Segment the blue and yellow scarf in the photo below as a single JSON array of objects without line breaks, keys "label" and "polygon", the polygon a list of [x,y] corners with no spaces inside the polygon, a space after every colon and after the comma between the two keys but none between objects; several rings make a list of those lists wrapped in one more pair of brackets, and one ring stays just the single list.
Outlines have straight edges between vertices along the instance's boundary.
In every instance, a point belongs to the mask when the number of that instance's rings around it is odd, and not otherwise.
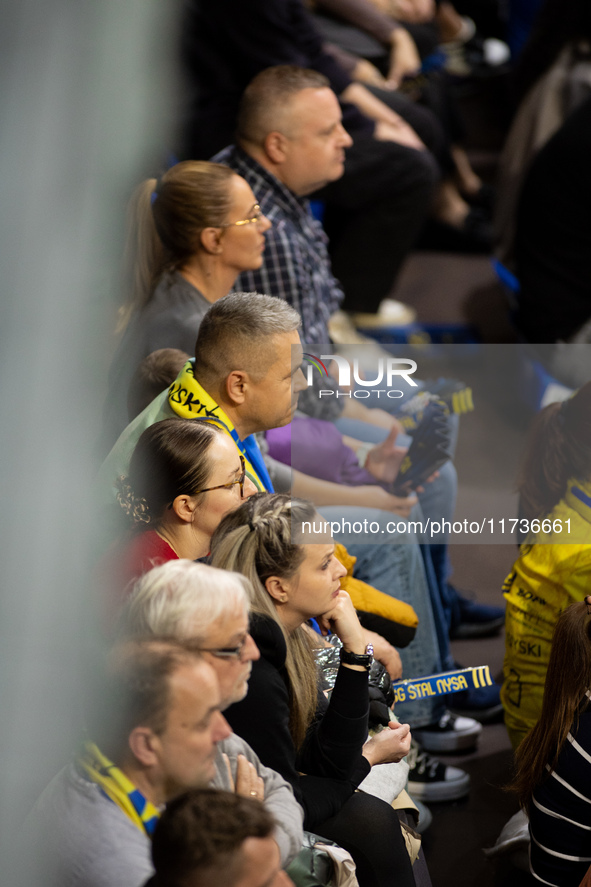
[{"label": "blue and yellow scarf", "polygon": [[169,389],[168,400],[171,409],[182,418],[197,418],[216,422],[221,427],[231,436],[240,452],[244,456],[247,474],[259,491],[273,492],[273,486],[257,442],[254,435],[250,435],[243,440],[240,439],[231,421],[221,408],[203,388],[194,376],[193,360],[189,360]]},{"label": "blue and yellow scarf", "polygon": [[86,774],[90,780],[98,785],[105,796],[118,806],[139,829],[151,837],[160,816],[160,811],[146,799],[120,769],[115,766],[98,748],[95,744],[86,741],[77,762],[80,767]]}]

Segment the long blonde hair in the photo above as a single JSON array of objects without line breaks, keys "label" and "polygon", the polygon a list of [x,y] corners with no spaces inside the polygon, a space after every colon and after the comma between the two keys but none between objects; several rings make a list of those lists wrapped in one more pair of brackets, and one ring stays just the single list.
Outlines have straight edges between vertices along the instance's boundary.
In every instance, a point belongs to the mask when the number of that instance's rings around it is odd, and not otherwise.
[{"label": "long blonde hair", "polygon": [[292,499],[288,495],[260,493],[252,497],[223,519],[211,539],[211,565],[243,574],[250,580],[254,590],[254,598],[251,604],[251,611],[271,618],[279,625],[285,637],[287,652],[286,664],[290,685],[290,729],[296,748],[300,747],[314,717],[317,706],[317,673],[313,652],[313,640],[303,625],[288,634],[283,627],[272,599],[265,587],[266,580],[273,575],[288,579],[296,574],[305,556],[305,547],[292,541],[292,525],[300,525],[301,520],[313,520],[316,515],[313,506],[308,502]]},{"label": "long blonde hair", "polygon": [[132,315],[147,305],[162,272],[177,270],[199,249],[199,234],[207,227],[217,227],[225,222],[231,207],[230,179],[237,174],[226,166],[206,161],[184,161],[173,166],[158,180],[154,178],[147,179],[136,188],[128,205],[126,246],[124,259],[126,300],[119,313],[118,332],[126,327]]}]

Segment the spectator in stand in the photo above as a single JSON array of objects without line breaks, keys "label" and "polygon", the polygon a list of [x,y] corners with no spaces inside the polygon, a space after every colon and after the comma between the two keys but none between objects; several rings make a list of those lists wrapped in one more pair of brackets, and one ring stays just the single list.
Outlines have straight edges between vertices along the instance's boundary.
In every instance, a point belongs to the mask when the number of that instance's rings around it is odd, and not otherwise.
[{"label": "spectator in stand", "polygon": [[515,245],[516,270],[520,285],[515,322],[520,332],[531,343],[547,343],[536,349],[551,374],[570,387],[578,387],[591,378],[591,217],[588,210],[591,200],[591,58],[589,64],[589,97],[566,120],[535,157],[525,178],[518,206]]},{"label": "spectator in stand", "polygon": [[[360,72],[354,72],[354,78],[386,89],[389,85],[398,87],[402,79],[398,72],[402,70],[413,71],[406,59],[410,56],[416,71],[420,70],[422,59],[434,52],[439,42],[438,28],[433,19],[435,8],[431,0],[427,0],[428,7],[418,21],[409,22],[400,15],[394,15],[393,9],[380,9],[370,0],[316,0],[312,6],[316,25],[327,40],[344,50],[371,62],[373,70],[362,68]],[[408,15],[414,17],[414,11],[408,2]]]},{"label": "spectator in stand", "polygon": [[537,416],[532,430],[520,478],[521,514],[526,531],[534,521],[532,529],[521,541],[520,554],[503,586],[507,602],[504,677],[501,697],[505,710],[505,721],[513,747],[517,747],[540,718],[553,629],[561,613],[571,602],[580,600],[589,589],[591,581],[591,382],[587,382],[570,400],[549,405]]},{"label": "spectator in stand", "polygon": [[213,887],[222,883],[227,887],[288,887],[293,883],[281,869],[279,854],[272,836],[274,824],[271,816],[257,800],[209,789],[199,789],[181,796],[170,803],[159,820],[152,841],[152,857],[156,873],[145,887]]},{"label": "spectator in stand", "polygon": [[586,596],[584,600],[570,605],[558,619],[553,635],[540,718],[516,751],[517,771],[513,786],[530,821],[530,869],[537,881],[555,887],[579,887],[591,863],[589,836],[591,829],[591,802],[588,795],[591,780],[591,596]]},{"label": "spectator in stand", "polygon": [[[234,0],[221,0],[216,5],[195,0],[187,4],[182,29],[182,57],[191,105],[185,117],[185,156],[210,156],[233,140],[240,98],[251,78],[268,67],[287,64],[308,67],[326,76],[342,105],[344,126],[354,141],[347,155],[344,176],[332,181],[317,194],[326,202],[325,223],[335,271],[343,283],[349,310],[374,311],[391,290],[398,271],[427,216],[440,171],[436,160],[424,147],[438,155],[446,140],[435,116],[400,94],[352,82],[350,77],[323,47],[323,42],[301,0],[257,0],[247,6]],[[469,210],[458,195],[443,194],[435,212],[439,219],[462,228]],[[359,276],[358,249],[364,256],[364,267],[372,273]]]},{"label": "spectator in stand", "polygon": [[246,474],[244,458],[222,428],[214,422],[192,419],[170,418],[153,424],[142,433],[134,450],[127,475],[119,478],[117,500],[129,523],[129,530],[106,555],[97,571],[102,593],[107,601],[106,615],[109,622],[116,615],[131,582],[155,565],[179,558],[194,560],[205,557],[209,552],[211,535],[226,512],[233,509],[258,489]]},{"label": "spectator in stand", "polygon": [[[168,637],[198,650],[217,675],[222,710],[244,698],[247,693],[252,664],[261,655],[249,632],[250,586],[243,576],[182,559],[165,563],[147,572],[136,584],[124,608],[120,624],[121,634],[139,641],[156,637]],[[273,838],[279,849],[283,865],[288,864],[300,850],[302,811],[286,781],[276,772],[263,765],[250,746],[234,733],[220,742],[215,755],[215,774],[209,786],[254,798],[263,803],[276,822]]]},{"label": "spectator in stand", "polygon": [[[545,329],[541,340],[531,336],[536,331],[527,327],[535,322],[533,303],[536,283],[544,294],[544,287],[550,283],[550,293],[557,289],[559,303],[565,288],[580,286],[579,252],[585,248],[578,242],[578,223],[588,239],[588,219],[576,209],[579,197],[588,187],[588,171],[582,158],[586,157],[588,128],[581,119],[569,145],[565,137],[559,139],[534,172],[532,164],[536,155],[567,121],[568,117],[591,95],[591,6],[576,0],[544,0],[533,30],[515,67],[513,92],[515,104],[515,115],[499,162],[497,195],[494,222],[497,257],[514,273],[518,273],[516,263],[516,229],[519,203],[528,171],[533,170],[525,207],[521,211],[522,261],[534,284],[531,292],[525,293],[527,320],[519,318],[520,332],[532,341],[554,341]],[[560,209],[552,218],[546,218],[532,192],[533,187],[550,192],[545,206],[557,202]],[[546,265],[543,251],[536,257],[536,246],[539,241],[541,250],[549,250],[550,259]],[[554,220],[562,217],[570,230],[562,230]],[[575,269],[571,281],[569,263],[574,259]],[[528,223],[534,233],[528,245]],[[567,261],[564,269],[556,268],[565,257]],[[569,252],[571,236],[574,242],[571,256]],[[555,307],[546,296],[551,311]],[[579,138],[586,143],[579,149]],[[574,299],[571,291],[567,301]]]},{"label": "spectator in stand", "polygon": [[[213,564],[238,571],[249,577],[254,587],[252,630],[261,643],[261,659],[254,663],[248,697],[227,711],[236,730],[251,743],[264,762],[278,770],[291,783],[305,810],[304,825],[344,846],[355,859],[360,885],[416,884],[392,806],[371,795],[354,791],[375,764],[400,760],[410,749],[409,725],[393,724],[368,741],[368,672],[374,652],[367,644],[348,595],[339,588],[344,569],[334,555],[334,544],[328,540],[303,543],[292,542],[292,532],[301,540],[300,521],[318,519],[309,503],[294,502],[285,496],[260,494],[224,520],[212,540]],[[319,689],[313,656],[314,634],[303,624],[312,617],[318,618],[322,632],[335,631],[343,643],[340,668],[328,704]],[[430,883],[424,864],[415,870],[420,884]]]},{"label": "spectator in stand", "polygon": [[[361,64],[366,60],[363,41],[376,42],[381,56],[376,59],[380,70],[371,65],[366,74],[366,81],[387,90],[402,88],[408,96],[433,112],[443,127],[448,145],[438,156],[444,178],[440,187],[447,190],[450,203],[457,202],[456,186],[466,201],[481,204],[488,192],[472,168],[469,158],[461,145],[466,133],[448,82],[444,73],[436,70],[421,74],[421,63],[417,53],[423,58],[433,52],[439,42],[437,25],[434,21],[396,22],[390,14],[378,10],[370,0],[316,0],[315,9],[323,14],[314,18],[327,39],[344,51],[350,51],[362,57]],[[414,53],[416,71],[419,76],[411,77],[406,83],[399,73],[400,70],[412,70],[407,60],[409,53]],[[412,9],[410,2],[408,15],[428,18],[430,13]],[[461,33],[465,21],[456,14],[457,28]],[[481,212],[482,207],[473,213],[471,221],[475,222]],[[356,65],[353,75],[356,79],[362,79],[364,67],[361,78]],[[427,2],[433,18],[435,11],[435,4]],[[413,39],[420,41],[420,47],[414,45]],[[362,43],[355,49],[356,39]],[[441,4],[446,9],[450,4]]]},{"label": "spectator in stand", "polygon": [[125,644],[113,651],[103,691],[90,701],[86,725],[89,736],[76,760],[63,769],[45,789],[26,821],[25,834],[30,854],[44,860],[47,887],[110,887],[114,884],[141,887],[153,872],[150,856],[150,839],[164,804],[189,788],[205,785],[214,777],[215,744],[232,733],[220,710],[220,692],[215,670],[198,654],[170,641],[152,640]]},{"label": "spectator in stand", "polygon": [[155,350],[170,347],[192,352],[200,322],[210,305],[230,291],[239,272],[260,267],[269,221],[263,216],[247,183],[225,167],[205,162],[189,161],[172,166],[160,179],[146,179],[134,192],[128,213],[126,301],[120,312],[119,331],[123,333],[109,373],[109,390],[105,406],[104,437],[108,449],[127,423],[127,399],[130,382],[141,361]]},{"label": "spectator in stand", "polygon": [[312,217],[307,197],[318,189],[347,177],[347,159],[351,150],[351,139],[344,127],[346,121],[328,80],[317,72],[292,66],[279,66],[263,71],[248,85],[241,99],[236,128],[236,143],[216,155],[215,160],[227,164],[249,182],[263,209],[277,225],[268,235],[268,245],[260,266],[241,275],[241,283],[257,281],[261,291],[286,299],[301,313],[304,339],[307,344],[328,343],[328,321],[346,296],[346,307],[351,307],[351,290],[365,294],[357,307],[361,311],[366,303],[368,287],[378,281],[387,292],[392,277],[379,278],[384,269],[381,253],[391,251],[392,243],[388,221],[391,208],[388,203],[364,208],[366,198],[361,198],[358,222],[347,227],[346,240],[351,267],[342,287],[336,278],[341,276],[333,253],[329,259],[327,239],[321,224]]}]

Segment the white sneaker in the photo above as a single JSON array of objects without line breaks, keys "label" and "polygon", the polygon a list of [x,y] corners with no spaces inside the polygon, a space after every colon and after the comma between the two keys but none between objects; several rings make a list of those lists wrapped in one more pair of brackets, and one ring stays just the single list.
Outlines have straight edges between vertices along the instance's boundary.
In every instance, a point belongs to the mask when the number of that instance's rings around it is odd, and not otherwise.
[{"label": "white sneaker", "polygon": [[496,38],[486,38],[483,43],[483,49],[484,59],[487,64],[492,67],[496,67],[504,64],[509,61],[511,53],[508,45],[504,42]]},{"label": "white sneaker", "polygon": [[430,752],[451,752],[462,751],[475,747],[479,736],[482,731],[482,725],[472,718],[454,715],[447,710],[439,721],[435,724],[413,730],[413,736],[424,749]]},{"label": "white sneaker", "polygon": [[493,847],[489,848],[483,848],[484,855],[488,858],[493,858],[505,855],[509,857],[511,862],[519,869],[529,872],[529,865],[528,860],[530,839],[527,814],[521,810],[510,818],[503,828]]},{"label": "white sneaker", "polygon": [[369,313],[358,313],[353,316],[354,322],[356,326],[369,328],[395,326],[405,326],[413,323],[416,319],[416,310],[407,305],[394,299],[385,298],[381,302],[377,313],[373,314]]}]

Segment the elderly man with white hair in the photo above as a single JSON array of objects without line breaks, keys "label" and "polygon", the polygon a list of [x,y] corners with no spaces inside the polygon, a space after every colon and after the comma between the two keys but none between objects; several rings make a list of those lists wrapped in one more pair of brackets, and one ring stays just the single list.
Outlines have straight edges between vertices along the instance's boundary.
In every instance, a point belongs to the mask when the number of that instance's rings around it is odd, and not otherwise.
[{"label": "elderly man with white hair", "polygon": [[[247,691],[252,661],[259,658],[259,651],[249,632],[249,581],[240,575],[187,560],[181,559],[168,562],[149,571],[137,582],[122,614],[121,629],[125,636],[135,638],[174,638],[195,647],[216,672],[219,684],[222,710],[245,697]],[[301,848],[303,812],[293,795],[291,787],[278,773],[262,764],[250,746],[233,733],[216,745],[215,774],[210,786],[259,799],[273,816],[277,825],[274,834],[284,867],[294,858]]]}]

